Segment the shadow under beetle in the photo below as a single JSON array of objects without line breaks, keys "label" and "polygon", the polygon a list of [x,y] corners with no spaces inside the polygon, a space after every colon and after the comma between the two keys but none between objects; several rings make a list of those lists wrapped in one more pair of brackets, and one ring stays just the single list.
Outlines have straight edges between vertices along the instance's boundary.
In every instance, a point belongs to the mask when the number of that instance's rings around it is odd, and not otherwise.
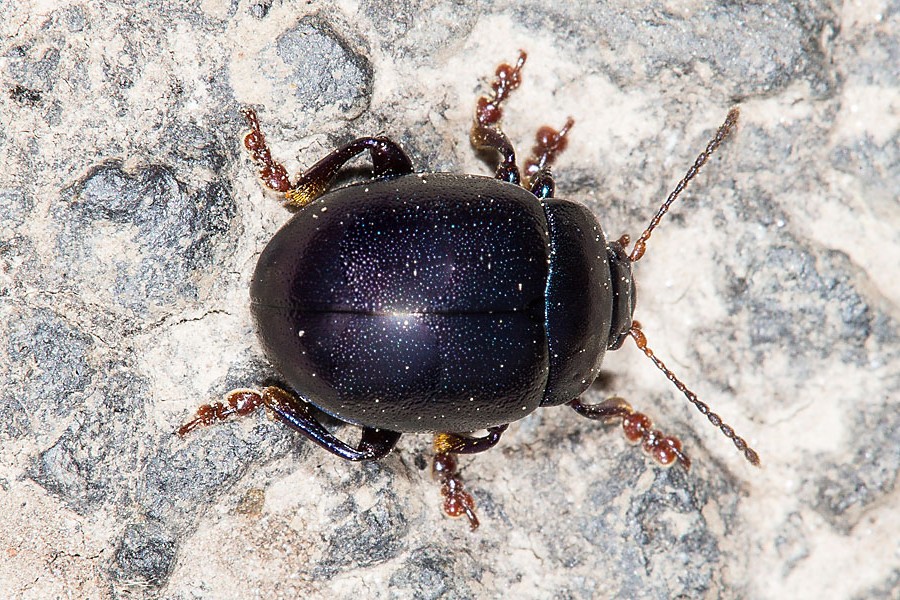
[{"label": "shadow under beetle", "polygon": [[[272,158],[254,110],[244,110],[251,130],[244,140],[268,188],[285,194],[287,206],[298,210],[262,251],[251,284],[251,306],[264,350],[294,391],[269,386],[261,391],[241,389],[228,393],[224,402],[201,406],[195,418],[178,429],[182,435],[200,426],[265,405],[275,416],[330,452],[348,460],[373,460],[388,455],[404,432],[435,432],[433,474],[440,481],[446,515],[467,517],[473,530],[479,526],[474,502],[458,475],[455,454],[479,453],[496,445],[509,424],[542,407],[566,404],[588,419],[621,420],[627,439],[639,443],[659,464],[691,466],[679,440],[654,429],[651,420],[619,397],[589,406],[578,398],[596,378],[605,351],[619,349],[629,336],[675,385],[756,466],[760,461],[755,451],[700,400],[651,352],[638,322],[632,319],[636,294],[631,265],[643,256],[648,238],[675,199],[737,124],[738,111],[734,108],[628,253],[629,236],[608,242],[595,217],[582,205],[555,198],[550,166],[566,145],[571,118],[560,131],[541,127],[522,179],[511,142],[499,127],[503,103],[520,82],[526,54],[521,52],[516,65],[499,65],[489,95],[478,100],[471,140],[475,148],[500,153],[496,177],[415,172],[401,148],[386,137],[362,137],[342,146],[308,169],[292,185],[283,166]],[[370,152],[374,171],[372,181],[329,190],[328,185],[345,163],[366,149]],[[356,447],[338,439],[318,420],[310,405],[363,430]]]}]

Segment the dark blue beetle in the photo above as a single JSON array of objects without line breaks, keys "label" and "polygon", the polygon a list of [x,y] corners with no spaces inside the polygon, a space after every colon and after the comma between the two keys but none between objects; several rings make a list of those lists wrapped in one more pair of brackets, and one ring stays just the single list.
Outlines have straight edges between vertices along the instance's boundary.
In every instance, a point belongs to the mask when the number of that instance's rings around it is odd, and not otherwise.
[{"label": "dark blue beetle", "polygon": [[[524,52],[515,66],[499,66],[491,95],[478,101],[472,145],[501,153],[496,178],[438,173],[414,174],[408,157],[388,138],[360,138],[331,153],[291,184],[283,167],[272,159],[254,111],[245,111],[252,130],[245,140],[269,188],[286,194],[289,206],[300,209],[263,250],[253,277],[251,291],[252,309],[264,349],[295,393],[275,387],[230,392],[225,403],[203,406],[180,433],[232,414],[245,414],[264,403],[281,419],[334,454],[350,460],[378,459],[390,452],[403,432],[435,432],[435,473],[441,481],[445,512],[452,516],[467,515],[474,530],[478,525],[472,497],[464,490],[456,469],[455,454],[480,452],[495,445],[508,425],[541,407],[567,404],[592,419],[621,419],[628,439],[639,442],[660,464],[689,463],[678,440],[653,429],[651,421],[618,397],[590,406],[577,399],[596,379],[605,350],[618,349],[629,335],[675,383],[756,465],[758,455],[654,357],[632,315],[636,296],[631,264],[642,256],[648,237],[671,203],[735,125],[735,109],[628,254],[628,237],[609,242],[592,214],[579,204],[553,198],[554,184],[548,167],[564,148],[571,119],[560,132],[546,127],[539,130],[533,156],[527,163],[529,189],[523,188],[512,145],[499,127],[502,103],[519,83]],[[374,180],[325,192],[329,183],[347,161],[368,149],[374,165]],[[362,427],[362,440],[354,447],[336,438],[323,426],[311,405],[335,418]],[[487,429],[487,436],[473,437],[467,433]]]}]

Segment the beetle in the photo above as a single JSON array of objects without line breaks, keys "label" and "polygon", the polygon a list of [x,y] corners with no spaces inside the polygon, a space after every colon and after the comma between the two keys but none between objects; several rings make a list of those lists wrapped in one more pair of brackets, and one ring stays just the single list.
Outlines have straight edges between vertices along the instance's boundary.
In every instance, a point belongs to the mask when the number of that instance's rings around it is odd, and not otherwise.
[{"label": "beetle", "polygon": [[[239,389],[228,393],[224,401],[205,405],[177,432],[183,435],[199,426],[266,406],[282,421],[333,454],[351,461],[381,459],[392,450],[403,433],[434,432],[434,474],[440,483],[445,514],[467,517],[473,530],[479,526],[474,500],[458,473],[455,455],[483,452],[497,444],[508,425],[540,408],[566,404],[588,419],[622,422],[626,438],[641,445],[659,464],[691,466],[679,440],[654,428],[651,420],[619,397],[588,405],[579,398],[597,377],[605,351],[619,349],[629,337],[700,411],[731,440],[751,464],[760,465],[757,453],[674,375],[650,349],[639,323],[633,319],[636,295],[632,264],[643,256],[649,237],[673,202],[736,125],[739,113],[735,107],[629,251],[629,236],[609,242],[593,214],[580,204],[556,198],[550,167],[567,142],[572,118],[559,130],[542,126],[522,177],[512,144],[500,127],[503,103],[519,84],[526,54],[521,52],[515,65],[499,65],[489,93],[478,100],[470,138],[474,147],[500,154],[495,177],[415,172],[403,149],[386,137],[360,137],[335,150],[291,182],[284,167],[273,159],[255,111],[244,109],[250,129],[244,140],[267,188],[284,194],[287,206],[297,211],[263,249],[251,282],[251,307],[264,351],[291,388]],[[346,162],[367,149],[374,165],[371,181],[330,189],[329,185]],[[361,428],[361,440],[354,446],[338,438],[324,426],[317,411]]]}]

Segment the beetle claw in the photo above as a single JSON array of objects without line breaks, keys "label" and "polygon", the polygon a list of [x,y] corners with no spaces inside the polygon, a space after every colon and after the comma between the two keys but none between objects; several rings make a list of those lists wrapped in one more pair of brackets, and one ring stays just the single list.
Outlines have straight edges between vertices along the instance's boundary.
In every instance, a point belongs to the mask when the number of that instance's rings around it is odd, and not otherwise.
[{"label": "beetle claw", "polygon": [[686,469],[690,468],[691,462],[688,456],[683,452],[681,440],[673,436],[667,436],[660,431],[653,428],[653,421],[645,414],[634,410],[628,402],[619,397],[612,397],[600,403],[591,405],[583,404],[578,398],[568,404],[581,415],[589,419],[606,421],[621,419],[624,434],[627,440],[635,444],[640,443],[643,450],[659,464],[667,467],[673,465],[676,460]]},{"label": "beetle claw", "polygon": [[248,389],[235,389],[225,395],[225,401],[202,405],[198,408],[195,417],[181,426],[176,432],[179,436],[183,436],[199,427],[209,425],[217,421],[224,420],[233,415],[243,416],[252,412],[259,406],[263,404],[263,397],[259,392]]},{"label": "beetle claw", "polygon": [[440,491],[444,499],[442,507],[445,514],[452,518],[458,518],[465,515],[469,522],[470,528],[473,532],[479,527],[480,523],[475,513],[476,504],[472,495],[467,491],[461,478],[458,473],[458,466],[455,456],[450,453],[440,452],[435,455],[432,472],[435,479],[441,483]]}]

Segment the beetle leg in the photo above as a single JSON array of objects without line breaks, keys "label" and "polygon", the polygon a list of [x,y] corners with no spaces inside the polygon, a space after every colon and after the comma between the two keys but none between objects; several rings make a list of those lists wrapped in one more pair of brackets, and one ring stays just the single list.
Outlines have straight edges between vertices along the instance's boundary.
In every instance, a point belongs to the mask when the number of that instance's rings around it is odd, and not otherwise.
[{"label": "beetle leg", "polygon": [[475,501],[471,494],[467,491],[459,474],[455,454],[471,454],[486,451],[498,443],[503,432],[508,428],[508,424],[488,428],[488,435],[481,437],[474,437],[460,434],[442,433],[435,434],[433,445],[436,453],[434,458],[432,472],[434,477],[441,485],[441,493],[444,499],[443,508],[446,515],[456,518],[464,515],[468,518],[472,531],[478,528],[479,521],[475,513]]},{"label": "beetle leg", "polygon": [[607,420],[621,419],[626,438],[633,443],[640,442],[642,447],[655,461],[664,466],[670,466],[677,459],[685,469],[689,469],[691,464],[689,457],[682,450],[682,444],[678,438],[671,436],[665,436],[661,431],[654,429],[652,421],[645,414],[635,411],[628,402],[621,398],[613,397],[598,404],[592,405],[583,404],[578,398],[568,404],[582,416],[594,420]]},{"label": "beetle leg", "polygon": [[434,456],[432,471],[433,476],[441,485],[441,494],[443,498],[443,510],[446,515],[453,518],[457,518],[465,515],[468,519],[472,531],[476,530],[480,524],[475,512],[475,501],[471,494],[465,490],[462,480],[458,473],[458,466],[455,456],[450,453],[439,453]]},{"label": "beetle leg", "polygon": [[471,143],[477,150],[495,150],[502,156],[496,171],[496,178],[514,184],[519,184],[521,180],[513,146],[499,125],[502,115],[501,105],[507,98],[510,92],[519,86],[521,79],[520,73],[527,57],[526,52],[520,51],[519,57],[514,67],[504,63],[497,67],[490,96],[481,96],[477,102],[474,121],[470,136]]},{"label": "beetle leg", "polygon": [[488,428],[488,435],[481,437],[477,437],[460,434],[446,433],[441,433],[435,434],[434,443],[434,448],[437,453],[442,454],[450,453],[457,454],[471,454],[483,452],[493,447],[499,442],[501,435],[505,432],[509,425],[506,424]]},{"label": "beetle leg", "polygon": [[555,182],[549,168],[540,169],[530,180],[530,191],[539,199],[546,199],[554,197],[555,189]]},{"label": "beetle leg", "polygon": [[258,118],[254,110],[250,108],[244,108],[242,113],[251,129],[250,133],[245,136],[244,141],[245,146],[251,153],[252,158],[257,164],[260,170],[260,177],[268,189],[279,192],[287,192],[291,187],[285,167],[273,159],[260,126]]},{"label": "beetle leg", "polygon": [[330,182],[345,164],[364,150],[369,150],[373,164],[373,179],[382,179],[412,173],[413,169],[410,160],[398,145],[386,137],[363,137],[352,141],[335,150],[306,170],[286,193],[287,203],[290,207],[299,208],[311,202],[323,194]]},{"label": "beetle leg", "polygon": [[225,402],[204,405],[199,408],[196,417],[179,428],[177,434],[183,435],[202,425],[208,425],[218,420],[223,420],[232,415],[247,415],[260,405],[268,407],[279,419],[298,431],[309,439],[330,452],[344,459],[354,461],[380,459],[387,455],[397,443],[401,433],[367,427],[362,427],[362,436],[356,448],[342,441],[328,431],[318,420],[311,409],[311,405],[289,392],[278,387],[270,386],[259,392],[254,390],[240,389],[227,393]]},{"label": "beetle leg", "polygon": [[245,146],[251,151],[253,160],[259,165],[261,177],[268,188],[285,194],[288,207],[299,208],[315,200],[326,190],[328,185],[344,164],[365,150],[369,150],[373,164],[373,178],[378,179],[408,174],[413,171],[411,161],[398,145],[386,137],[365,137],[354,140],[335,150],[302,173],[295,184],[291,185],[284,167],[273,159],[261,131],[258,117],[252,108],[244,108],[243,113],[252,131],[245,137]]},{"label": "beetle leg", "polygon": [[567,135],[575,121],[569,117],[563,127],[559,130],[546,126],[539,127],[535,137],[535,144],[532,149],[532,154],[525,162],[525,174],[531,183],[533,190],[536,178],[541,172],[545,172],[549,177],[549,168],[555,161],[558,155],[566,149],[568,141]]}]

